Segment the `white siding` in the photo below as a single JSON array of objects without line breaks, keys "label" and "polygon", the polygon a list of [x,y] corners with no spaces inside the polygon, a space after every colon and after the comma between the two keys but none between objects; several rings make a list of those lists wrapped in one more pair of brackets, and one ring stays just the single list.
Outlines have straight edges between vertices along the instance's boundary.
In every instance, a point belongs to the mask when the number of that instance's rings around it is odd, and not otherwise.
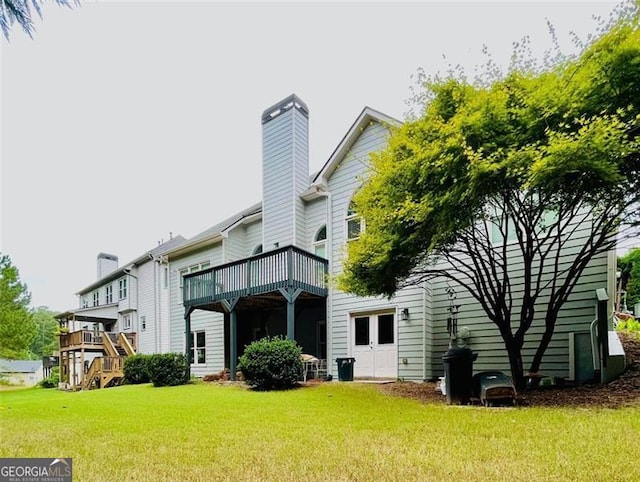
[{"label": "white siding", "polygon": [[[170,299],[171,311],[170,351],[184,353],[185,349],[185,323],[184,316],[185,312],[179,289],[179,276],[180,270],[198,263],[209,262],[212,266],[223,264],[222,255],[223,251],[221,243],[211,248],[171,261],[170,266]],[[192,365],[192,374],[198,376],[221,371],[224,367],[224,347],[223,314],[199,310],[195,310],[191,315],[191,331],[206,331],[206,365]]]},{"label": "white siding", "polygon": [[[132,331],[137,332],[138,348],[138,353],[157,353],[158,349],[156,341],[156,309],[157,295],[155,279],[154,262],[146,262],[138,267],[137,271],[138,283],[138,296],[139,301],[137,310],[138,314],[136,325],[132,326]],[[146,320],[146,328],[143,332],[140,322],[143,315]]]},{"label": "white siding", "polygon": [[254,250],[258,245],[262,244],[262,221],[257,221],[252,223],[245,225],[245,247],[244,258],[252,255]]},{"label": "white siding", "polygon": [[305,243],[301,247],[306,250],[313,253],[314,249],[313,245],[316,234],[321,227],[327,224],[327,203],[326,198],[320,198],[308,203],[307,202],[305,213],[307,221],[307,230]]},{"label": "white siding", "polygon": [[[386,309],[394,309],[398,311],[407,308],[410,314],[408,322],[397,320],[398,376],[408,379],[422,380],[424,376],[425,363],[424,358],[425,342],[424,338],[425,324],[430,322],[430,314],[424,308],[425,301],[422,287],[415,287],[399,291],[395,297],[390,300],[383,298],[363,298],[350,295],[334,289],[331,290],[331,310],[328,315],[330,326],[331,359],[350,355],[351,345],[349,321],[351,314]],[[377,151],[384,147],[388,134],[387,128],[377,123],[371,123],[363,132],[329,179],[329,189],[332,195],[330,267],[332,277],[341,272],[346,243],[345,220],[348,206],[355,191],[360,185],[365,165],[369,163],[369,153]],[[336,372],[337,366],[332,366],[332,370]]]},{"label": "white siding", "polygon": [[265,252],[272,249],[276,243],[281,247],[292,244],[302,245],[306,236],[303,201],[298,196],[308,185],[308,118],[295,107],[269,121],[263,125],[263,242]]},{"label": "white siding", "polygon": [[[549,376],[567,377],[569,373],[569,332],[588,331],[590,323],[595,317],[595,289],[600,288],[607,288],[607,254],[603,253],[589,264],[558,316],[553,337],[543,359],[540,372]],[[497,369],[509,373],[510,367],[502,338],[495,324],[489,320],[481,306],[464,290],[456,285],[452,285],[457,292],[456,304],[460,305],[458,317],[458,327],[469,327],[471,334],[469,347],[480,354],[474,364],[474,371]],[[433,303],[433,371],[435,375],[442,375],[443,371],[442,356],[448,348],[448,335],[446,329],[449,301],[445,292],[447,285],[445,279],[434,280]],[[522,351],[525,372],[528,370],[544,330],[544,316],[548,295],[541,297],[537,305],[533,324],[525,336],[525,344]],[[512,332],[517,331],[523,281],[522,264],[515,253],[511,258],[510,279],[515,297],[512,314]],[[588,227],[585,223],[584,229],[577,230],[576,236],[569,240],[564,249],[560,269],[567,264],[576,250],[576,246],[583,243],[589,235]],[[550,279],[552,269],[548,269],[546,279]]]}]

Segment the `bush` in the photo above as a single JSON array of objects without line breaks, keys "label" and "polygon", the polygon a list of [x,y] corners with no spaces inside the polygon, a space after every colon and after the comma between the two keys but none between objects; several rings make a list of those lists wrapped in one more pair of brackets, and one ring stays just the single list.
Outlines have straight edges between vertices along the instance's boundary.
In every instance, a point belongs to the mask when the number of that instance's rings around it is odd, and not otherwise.
[{"label": "bush", "polygon": [[51,375],[49,377],[45,378],[38,383],[39,386],[43,388],[57,388],[59,384],[60,379],[59,374],[59,367],[55,366],[57,367],[52,367],[51,371]]},{"label": "bush", "polygon": [[302,376],[303,367],[301,359],[301,349],[295,341],[279,337],[268,337],[254,342],[247,346],[244,353],[240,358],[238,368],[242,373],[247,383],[258,390],[279,390],[291,388],[297,385],[298,381]]},{"label": "bush", "polygon": [[630,317],[625,320],[619,320],[616,326],[617,331],[621,331],[635,334],[640,336],[640,321],[637,321],[634,317]]},{"label": "bush", "polygon": [[124,372],[125,382],[129,384],[137,384],[148,383],[150,382],[149,369],[149,362],[152,355],[139,354],[126,357],[124,361],[123,372]]},{"label": "bush", "polygon": [[150,380],[155,387],[166,386],[173,386],[185,384],[189,382],[189,366],[185,355],[180,353],[169,353],[165,354],[155,354],[150,356],[148,362],[148,371]]}]

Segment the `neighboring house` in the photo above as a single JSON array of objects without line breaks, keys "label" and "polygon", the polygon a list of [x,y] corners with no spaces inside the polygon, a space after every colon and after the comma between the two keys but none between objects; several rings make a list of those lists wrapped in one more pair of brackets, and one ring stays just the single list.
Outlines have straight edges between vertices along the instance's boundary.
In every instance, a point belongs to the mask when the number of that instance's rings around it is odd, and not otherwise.
[{"label": "neighboring house", "polygon": [[[233,377],[237,358],[247,344],[266,335],[285,335],[297,340],[305,352],[327,360],[330,372],[337,373],[336,357],[355,357],[354,376],[429,380],[443,374],[442,354],[448,349],[447,319],[450,305],[446,282],[437,280],[415,287],[402,289],[392,298],[363,298],[343,293],[326,281],[341,272],[346,244],[367,227],[351,208],[351,198],[366,177],[370,154],[385,147],[392,126],[400,122],[370,108],[364,108],[319,173],[310,177],[308,162],[308,107],[294,94],[266,110],[262,115],[263,141],[263,201],[193,237],[166,254],[170,264],[171,329],[169,350],[188,353],[192,358],[192,374],[199,376],[231,367]],[[560,316],[555,336],[541,368],[544,374],[567,377],[572,376],[574,333],[588,333],[595,313],[595,288],[609,288],[613,257],[602,256],[593,260]],[[478,304],[458,289],[457,302],[460,306],[458,320],[466,344],[479,354],[476,369],[510,369],[498,329],[489,322]],[[530,342],[522,350],[527,364],[536,346]],[[586,229],[577,236],[589,236]]]},{"label": "neighboring house", "polygon": [[119,267],[117,256],[101,253],[97,256],[97,281],[78,292],[79,307],[56,315],[61,327],[60,344],[60,382],[65,388],[87,387],[95,382],[101,386],[118,382],[122,377],[122,357],[134,353],[163,353],[169,351],[169,268],[165,253],[183,243],[185,239],[181,236],[177,236],[149,251],[124,266]]},{"label": "neighboring house", "polygon": [[28,387],[37,385],[43,378],[43,366],[42,361],[36,360],[12,360],[0,359],[0,380],[11,385],[20,385]]}]

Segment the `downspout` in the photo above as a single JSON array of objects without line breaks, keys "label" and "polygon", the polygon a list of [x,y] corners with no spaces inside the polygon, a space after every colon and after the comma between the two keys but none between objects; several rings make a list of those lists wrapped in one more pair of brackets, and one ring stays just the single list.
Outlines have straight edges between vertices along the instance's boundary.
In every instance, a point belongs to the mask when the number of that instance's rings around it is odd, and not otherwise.
[{"label": "downspout", "polygon": [[[327,230],[326,249],[328,264],[328,277],[332,275],[333,256],[332,233],[332,196],[327,185],[327,190],[326,191],[318,189],[317,194],[326,198],[326,226]],[[327,279],[327,311],[326,315],[327,343],[327,365],[328,373],[330,373],[330,367],[333,365],[328,361],[332,359],[333,338],[332,340],[332,324],[333,326],[332,311],[333,291],[330,283]]]}]

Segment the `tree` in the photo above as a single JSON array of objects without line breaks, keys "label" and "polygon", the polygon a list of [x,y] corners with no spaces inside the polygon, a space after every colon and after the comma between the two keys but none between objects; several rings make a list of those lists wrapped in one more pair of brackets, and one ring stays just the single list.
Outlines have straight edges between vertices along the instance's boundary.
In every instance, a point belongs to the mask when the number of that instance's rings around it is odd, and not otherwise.
[{"label": "tree", "polygon": [[37,332],[33,339],[30,348],[30,352],[35,359],[40,359],[45,356],[50,356],[58,347],[58,340],[56,337],[56,333],[59,327],[58,323],[54,317],[55,313],[46,307],[42,306],[37,308],[33,312],[33,319],[37,328]]},{"label": "tree", "polygon": [[625,255],[619,258],[618,259],[618,268],[621,273],[620,286],[622,290],[626,291],[627,295],[626,302],[627,306],[631,308],[636,304],[640,302],[640,248],[634,248]]},{"label": "tree", "polygon": [[[637,223],[640,186],[640,148],[637,137],[640,127],[640,39],[637,2],[577,57],[565,58],[546,69],[534,69],[526,62],[515,63],[505,77],[473,84],[458,76],[427,81],[427,100],[422,115],[394,130],[386,149],[372,157],[370,174],[354,198],[355,207],[365,220],[366,229],[358,241],[349,243],[343,274],[338,278],[339,287],[354,294],[391,296],[400,288],[441,277],[466,289],[498,328],[508,353],[513,379],[520,389],[524,383],[522,348],[537,311],[544,314],[544,330],[528,371],[537,372],[555,329],[558,314],[590,261],[615,246],[615,233],[625,223]],[[515,263],[521,282],[513,280]],[[579,236],[587,228],[591,236]],[[578,242],[571,250],[563,249]]]},{"label": "tree", "polygon": [[[31,38],[35,30],[33,23],[32,10],[36,12],[39,17],[42,18],[41,8],[42,4],[42,0],[2,0],[0,3],[0,27],[6,39],[9,40],[9,34],[11,27],[14,23],[18,23]],[[71,0],[53,0],[59,5],[71,7]],[[79,0],[74,0],[75,5],[80,5]]]},{"label": "tree", "polygon": [[9,256],[3,254],[0,258],[0,358],[17,359],[30,357],[29,348],[37,332],[37,328],[28,307],[30,300],[30,295],[25,284],[20,282],[18,269],[12,264]]}]

